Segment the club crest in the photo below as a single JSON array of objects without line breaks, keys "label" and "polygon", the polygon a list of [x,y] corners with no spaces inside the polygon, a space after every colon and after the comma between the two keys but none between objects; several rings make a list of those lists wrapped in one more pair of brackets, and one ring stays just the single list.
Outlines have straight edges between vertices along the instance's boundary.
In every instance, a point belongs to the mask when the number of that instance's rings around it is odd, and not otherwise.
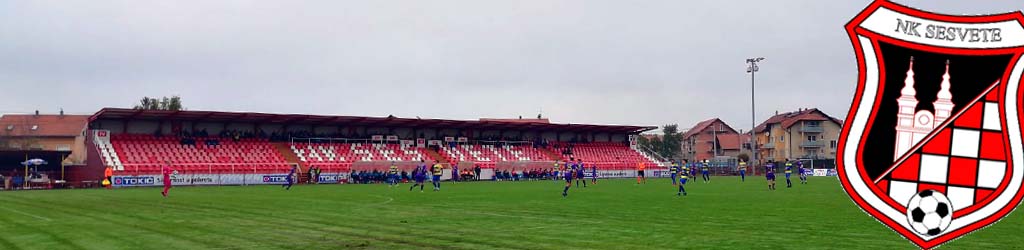
[{"label": "club crest", "polygon": [[1019,12],[985,16],[959,16],[931,13],[884,1],[875,1],[845,26],[858,59],[859,77],[855,96],[838,145],[837,166],[842,185],[858,206],[881,222],[922,248],[931,248],[960,237],[996,222],[1013,210],[1021,201],[1024,172],[1020,116],[1024,93],[1020,87],[1024,68],[1024,16]]}]

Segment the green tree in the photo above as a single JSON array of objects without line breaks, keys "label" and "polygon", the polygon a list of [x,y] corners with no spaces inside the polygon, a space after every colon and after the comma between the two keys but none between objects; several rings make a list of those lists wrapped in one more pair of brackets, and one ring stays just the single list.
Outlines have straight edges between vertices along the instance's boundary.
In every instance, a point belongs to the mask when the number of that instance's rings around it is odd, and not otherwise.
[{"label": "green tree", "polygon": [[652,137],[649,141],[648,149],[660,154],[662,153],[662,149],[664,144],[663,140],[659,137]]},{"label": "green tree", "polygon": [[679,132],[677,123],[663,126],[663,134],[660,147],[656,148],[659,154],[660,154],[664,157],[675,159],[679,159],[681,156],[681,146],[682,134]]},{"label": "green tree", "polygon": [[153,110],[164,110],[177,111],[185,109],[182,104],[180,96],[174,95],[176,96],[156,98],[144,97],[140,100],[138,104],[134,106],[134,109]]},{"label": "green tree", "polygon": [[640,145],[642,147],[646,147],[650,148],[652,146],[651,144],[651,140],[649,140],[646,136],[642,135],[639,135],[637,141],[638,139],[638,145]]},{"label": "green tree", "polygon": [[175,96],[170,97],[169,101],[168,101],[166,106],[166,110],[172,110],[177,111],[182,110],[184,109],[182,105],[180,96],[175,95]]}]

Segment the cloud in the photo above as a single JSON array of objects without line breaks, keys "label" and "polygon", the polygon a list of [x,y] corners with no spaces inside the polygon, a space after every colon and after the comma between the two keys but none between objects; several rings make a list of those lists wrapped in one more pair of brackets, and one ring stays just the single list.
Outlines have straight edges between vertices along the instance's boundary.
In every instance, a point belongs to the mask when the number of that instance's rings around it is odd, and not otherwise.
[{"label": "cloud", "polygon": [[[842,26],[868,2],[808,1],[630,1],[298,1],[276,2],[226,1],[180,1],[159,3],[132,1],[13,1],[0,4],[0,56],[0,112],[55,112],[59,107],[73,113],[91,113],[103,107],[128,107],[143,96],[181,95],[189,109],[267,112],[474,119],[480,117],[533,117],[541,110],[556,122],[647,125],[680,124],[683,128],[710,117],[720,117],[738,129],[750,126],[750,76],[745,73],[745,57],[767,57],[756,77],[758,121],[780,111],[816,106],[836,117],[845,117],[856,78],[855,57]],[[1019,8],[1015,3],[913,1],[912,6],[947,13],[979,13],[1002,12]]]}]

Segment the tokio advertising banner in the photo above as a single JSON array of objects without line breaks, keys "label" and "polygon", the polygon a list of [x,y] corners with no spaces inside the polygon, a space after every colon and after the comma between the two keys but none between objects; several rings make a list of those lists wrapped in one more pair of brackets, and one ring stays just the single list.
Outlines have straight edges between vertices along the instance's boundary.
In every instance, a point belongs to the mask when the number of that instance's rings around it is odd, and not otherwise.
[{"label": "tokio advertising banner", "polygon": [[[287,174],[180,174],[174,175],[170,178],[172,185],[177,186],[208,185],[250,185],[273,184],[283,184],[287,183]],[[113,186],[120,187],[155,186],[162,186],[164,181],[162,175],[116,175],[112,177]],[[318,179],[318,183],[325,184],[332,183],[341,183],[348,178],[348,173],[321,173]]]}]

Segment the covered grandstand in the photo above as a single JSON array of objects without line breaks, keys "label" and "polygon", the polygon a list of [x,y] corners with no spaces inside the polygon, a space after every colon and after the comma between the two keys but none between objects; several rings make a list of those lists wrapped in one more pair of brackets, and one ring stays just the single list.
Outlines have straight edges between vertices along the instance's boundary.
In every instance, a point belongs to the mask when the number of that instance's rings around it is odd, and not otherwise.
[{"label": "covered grandstand", "polygon": [[455,120],[387,117],[371,117],[204,111],[173,111],[106,108],[89,117],[87,147],[96,158],[89,161],[90,165],[114,168],[114,186],[135,186],[156,185],[160,168],[170,163],[180,174],[172,180],[176,185],[265,184],[280,183],[292,166],[298,166],[303,173],[310,168],[320,168],[319,183],[344,182],[352,171],[382,170],[394,163],[407,171],[421,162],[439,162],[448,167],[456,166],[464,170],[479,167],[483,170],[479,177],[487,179],[494,170],[511,170],[550,169],[555,161],[581,158],[589,165],[610,173],[606,176],[624,176],[641,161],[654,169],[661,165],[660,161],[635,148],[635,135],[656,128],[647,126],[568,124],[551,123],[544,119],[501,119]]},{"label": "covered grandstand", "polygon": [[[33,114],[7,114],[0,117],[0,189],[50,188],[63,186],[69,180],[91,179],[96,180],[102,178],[102,168],[99,172],[86,170],[85,129],[89,115],[41,114],[37,112]],[[22,164],[34,159],[35,164]]]}]

